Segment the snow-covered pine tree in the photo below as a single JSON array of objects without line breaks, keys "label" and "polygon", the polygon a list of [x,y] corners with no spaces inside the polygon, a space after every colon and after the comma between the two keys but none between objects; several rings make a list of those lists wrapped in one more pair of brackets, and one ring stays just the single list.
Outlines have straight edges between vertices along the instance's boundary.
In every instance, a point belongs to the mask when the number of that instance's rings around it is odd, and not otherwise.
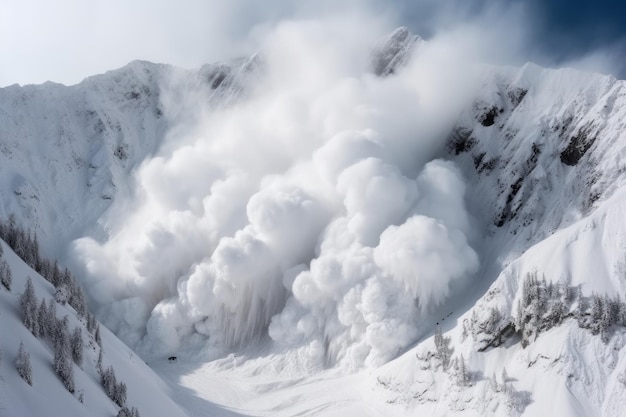
[{"label": "snow-covered pine tree", "polygon": [[15,363],[16,369],[18,373],[28,384],[32,386],[32,369],[30,359],[30,354],[26,351],[24,347],[23,342],[20,342],[17,357]]},{"label": "snow-covered pine tree", "polygon": [[123,382],[118,382],[113,367],[109,366],[108,368],[100,372],[101,384],[107,396],[119,406],[124,408],[127,398],[127,385]]},{"label": "snow-covered pine tree", "polygon": [[49,282],[51,282],[52,272],[52,264],[50,260],[44,257],[41,261],[41,276]]},{"label": "snow-covered pine tree", "polygon": [[10,267],[7,262],[3,259],[0,258],[0,281],[5,288],[9,291],[11,291],[12,281],[12,272]]},{"label": "snow-covered pine tree", "polygon": [[43,267],[43,260],[41,254],[39,242],[36,234],[34,232],[33,235],[31,249],[32,255],[34,259],[34,268],[37,272],[41,274]]},{"label": "snow-covered pine tree", "polygon": [[63,270],[61,277],[61,285],[66,287],[71,294],[71,288],[74,281],[72,277],[71,273],[67,267]]},{"label": "snow-covered pine tree", "polygon": [[95,340],[98,345],[101,349],[102,347],[102,340],[101,338],[100,327],[98,323],[96,325],[95,336]]},{"label": "snow-covered pine tree", "polygon": [[96,324],[96,320],[94,315],[90,313],[87,313],[87,331],[93,335],[95,330]]},{"label": "snow-covered pine tree", "polygon": [[452,354],[452,350],[449,346],[451,338],[443,336],[441,329],[439,325],[437,325],[435,330],[434,341],[437,352],[437,355],[441,362],[444,369],[448,368]]},{"label": "snow-covered pine tree", "polygon": [[45,299],[43,297],[37,311],[37,319],[39,326],[39,332],[37,336],[41,338],[45,337],[49,334],[50,330],[50,318],[48,314],[48,311]]},{"label": "snow-covered pine tree", "polygon": [[577,320],[579,328],[587,328],[587,323],[586,317],[588,306],[587,299],[582,294],[582,290],[580,285],[577,290],[577,306],[575,315]]},{"label": "snow-covered pine tree", "polygon": [[472,309],[472,314],[470,320],[469,326],[471,330],[473,339],[474,337],[475,339],[478,333],[478,319],[476,311],[476,309]]},{"label": "snow-covered pine tree", "polygon": [[18,229],[16,235],[15,242],[12,246],[13,249],[16,254],[20,259],[25,260],[26,260],[26,240],[25,235],[23,231]]},{"label": "snow-covered pine tree", "polygon": [[74,382],[74,378],[72,362],[71,358],[72,356],[69,333],[66,320],[62,320],[58,325],[58,330],[57,339],[54,348],[54,368],[56,373],[68,391],[73,393],[75,389]]},{"label": "snow-covered pine tree", "polygon": [[7,244],[11,247],[15,245],[17,238],[17,225],[15,215],[12,213],[10,213],[4,228],[4,235],[3,237]]},{"label": "snow-covered pine tree", "polygon": [[113,402],[114,401],[119,407],[124,407],[127,399],[127,387],[125,383],[121,382],[115,385]]},{"label": "snow-covered pine tree", "polygon": [[594,293],[591,298],[591,316],[590,327],[592,334],[597,335],[602,331],[602,318],[604,309],[602,297]]},{"label": "snow-covered pine tree", "polygon": [[57,333],[57,329],[58,321],[56,317],[57,313],[56,308],[56,304],[53,299],[49,299],[47,310],[47,317],[46,326],[47,324],[46,332],[48,336],[54,343]]},{"label": "snow-covered pine tree", "polygon": [[460,386],[468,386],[471,384],[471,380],[470,375],[468,371],[466,363],[463,355],[461,354],[458,364],[458,381]]},{"label": "snow-covered pine tree", "polygon": [[103,372],[103,367],[102,369],[103,363],[103,350],[104,349],[100,348],[96,368],[99,374],[102,374]]},{"label": "snow-covered pine tree", "polygon": [[68,291],[64,285],[61,285],[57,287],[56,292],[55,290],[54,300],[61,305],[65,305],[67,302],[69,297],[68,292]]},{"label": "snow-covered pine tree", "polygon": [[34,290],[32,279],[29,277],[26,284],[24,293],[20,296],[19,303],[25,327],[36,335],[39,333],[37,317],[37,301]]},{"label": "snow-covered pine tree", "polygon": [[556,300],[552,304],[550,309],[549,320],[549,327],[553,327],[557,326],[561,324],[567,313],[566,309],[567,309],[565,304],[558,294]]},{"label": "snow-covered pine tree", "polygon": [[81,286],[77,284],[72,276],[72,282],[69,303],[75,310],[79,317],[85,317],[87,313],[87,308],[85,296]]},{"label": "snow-covered pine tree", "polygon": [[110,399],[114,399],[115,389],[116,384],[117,386],[117,381],[113,367],[110,366],[101,372],[101,384],[105,392]]},{"label": "snow-covered pine tree", "polygon": [[501,318],[501,314],[498,308],[492,306],[489,317],[485,325],[485,332],[491,336],[495,336],[499,331],[499,325]]},{"label": "snow-covered pine tree", "polygon": [[62,275],[58,265],[58,262],[55,260],[51,269],[51,276],[50,281],[55,287],[55,288],[59,286],[62,282]]},{"label": "snow-covered pine tree", "polygon": [[119,411],[116,417],[132,417],[131,411],[125,407],[122,407]]},{"label": "snow-covered pine tree", "polygon": [[122,407],[119,411],[117,415],[117,417],[140,417],[139,412],[136,407],[129,408],[125,407]]},{"label": "snow-covered pine tree", "polygon": [[83,346],[82,331],[80,327],[76,327],[73,332],[70,338],[71,355],[74,362],[77,366],[82,367],[83,359]]},{"label": "snow-covered pine tree", "polygon": [[497,379],[495,373],[489,378],[489,384],[493,392],[500,392],[501,388],[497,381]]},{"label": "snow-covered pine tree", "polygon": [[462,330],[461,341],[463,342],[467,338],[469,333],[468,330],[468,320],[466,319],[464,319],[462,325]]}]

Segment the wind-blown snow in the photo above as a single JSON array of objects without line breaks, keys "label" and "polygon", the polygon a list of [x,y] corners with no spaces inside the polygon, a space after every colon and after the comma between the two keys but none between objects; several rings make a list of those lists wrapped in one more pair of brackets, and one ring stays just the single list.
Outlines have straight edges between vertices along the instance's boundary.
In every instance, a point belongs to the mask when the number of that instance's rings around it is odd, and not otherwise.
[{"label": "wind-blown snow", "polygon": [[[372,74],[372,46],[381,33],[365,36],[344,21],[283,23],[269,37],[261,57],[260,72],[245,96],[230,105],[210,111],[200,101],[193,101],[198,111],[185,119],[199,121],[180,135],[174,126],[160,154],[146,161],[137,172],[138,199],[123,206],[133,208],[129,217],[109,220],[112,231],[110,240],[102,244],[88,238],[75,242],[76,254],[85,260],[93,295],[103,307],[101,314],[107,325],[132,343],[162,354],[177,351],[187,338],[202,335],[212,346],[236,346],[268,333],[279,345],[321,345],[319,361],[345,359],[354,364],[384,362],[414,340],[421,315],[447,298],[452,288],[476,272],[480,261],[467,240],[472,228],[464,202],[465,183],[452,162],[434,161],[460,108],[466,104],[473,85],[471,76],[452,70],[441,71],[452,58],[424,45],[418,49],[421,56],[391,77],[381,78]],[[164,102],[165,113],[179,103]]]}]

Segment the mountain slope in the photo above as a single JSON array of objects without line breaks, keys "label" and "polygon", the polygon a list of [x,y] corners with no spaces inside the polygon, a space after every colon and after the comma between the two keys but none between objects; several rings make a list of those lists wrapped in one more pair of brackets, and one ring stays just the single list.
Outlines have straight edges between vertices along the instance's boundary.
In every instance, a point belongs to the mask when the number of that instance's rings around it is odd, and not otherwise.
[{"label": "mountain slope", "polygon": [[132,172],[150,155],[154,154],[163,143],[169,128],[186,109],[177,102],[176,109],[163,109],[165,99],[175,102],[179,97],[161,97],[172,90],[166,85],[179,83],[205,101],[224,104],[241,88],[233,82],[233,73],[246,70],[247,61],[233,64],[208,65],[196,71],[186,71],[143,61],[135,61],[121,69],[88,78],[79,84],[71,86],[49,83],[41,85],[11,86],[0,89],[0,186],[6,196],[0,205],[0,216],[6,218],[13,213],[19,222],[38,233],[47,253],[56,257],[63,256],[69,242],[87,234],[104,237],[109,229],[103,220],[98,222],[114,200],[128,199],[133,192]]},{"label": "mountain slope", "polygon": [[[62,255],[76,237],[92,236],[82,258],[100,313],[119,335],[142,349],[182,403],[204,408],[198,413],[272,415],[351,413],[372,414],[618,416],[626,395],[626,307],[626,226],[624,220],[626,195],[626,83],[612,77],[566,69],[544,69],[529,63],[520,68],[479,65],[440,81],[430,45],[401,28],[383,41],[367,67],[334,74],[315,55],[304,63],[320,65],[321,78],[290,60],[278,77],[272,77],[271,55],[186,71],[139,61],[71,87],[50,84],[0,89],[0,188],[5,194],[0,213],[15,212],[20,223],[38,230],[49,253]],[[602,329],[593,307],[597,300],[616,314]],[[180,356],[176,366],[162,359],[172,353]],[[527,301],[529,287],[541,302]],[[119,347],[119,361],[132,353]],[[210,408],[214,400],[228,409]],[[134,378],[129,364],[124,378]]]},{"label": "mountain slope", "polygon": [[[74,309],[68,305],[57,304],[57,318],[68,317],[69,329],[81,328],[85,347],[85,354],[82,369],[72,363],[76,390],[73,394],[68,392],[55,373],[53,366],[54,353],[52,346],[41,338],[37,338],[23,325],[19,305],[19,298],[25,287],[27,279],[31,277],[37,299],[45,299],[48,303],[54,298],[55,288],[20,260],[4,242],[0,240],[3,252],[2,259],[6,261],[12,272],[12,291],[0,287],[0,349],[2,353],[2,361],[0,365],[0,415],[9,417],[55,415],[82,416],[86,415],[101,416],[117,415],[119,408],[108,398],[100,384],[100,377],[96,368],[99,350],[93,335],[87,331],[85,320],[78,317]],[[170,400],[170,393],[166,386],[138,356],[103,327],[101,333],[104,356],[103,367],[113,366],[119,379],[128,385],[128,404],[137,407],[141,415],[160,415],[183,416],[187,415],[179,405]],[[20,342],[24,343],[25,349],[30,355],[33,385],[29,386],[18,374],[14,364]]]}]

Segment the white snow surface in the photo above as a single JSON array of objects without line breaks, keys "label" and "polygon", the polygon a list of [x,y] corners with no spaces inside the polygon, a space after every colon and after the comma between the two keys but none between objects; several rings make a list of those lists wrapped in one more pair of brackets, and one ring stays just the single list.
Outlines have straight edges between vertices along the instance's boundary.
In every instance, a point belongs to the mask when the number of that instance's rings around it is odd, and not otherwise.
[{"label": "white snow surface", "polygon": [[[116,416],[119,409],[106,395],[100,384],[100,378],[96,369],[99,349],[92,335],[87,331],[84,319],[80,319],[71,306],[57,304],[57,318],[68,317],[70,331],[81,326],[85,350],[82,369],[72,363],[76,390],[74,394],[69,393],[55,373],[53,365],[54,352],[50,343],[37,338],[23,326],[19,305],[19,298],[25,287],[28,277],[32,280],[38,302],[45,298],[47,303],[54,298],[55,288],[20,260],[6,244],[0,240],[4,252],[2,256],[12,270],[12,287],[10,293],[4,286],[0,290],[0,349],[3,353],[0,368],[0,416],[12,417],[56,415],[77,416]],[[142,415],[187,416],[186,410],[171,399],[171,392],[165,383],[129,348],[114,335],[102,326],[101,335],[104,352],[103,366],[114,366],[118,381],[124,381],[128,387],[127,405],[137,407]],[[18,374],[14,364],[20,342],[24,344],[25,349],[30,355],[33,385],[29,386]],[[78,401],[82,393],[83,403]]]},{"label": "white snow surface", "polygon": [[[463,322],[475,316],[482,320],[497,306],[505,318],[514,317],[524,276],[536,272],[550,281],[581,287],[582,292],[626,296],[626,83],[611,77],[566,69],[544,69],[529,63],[520,68],[476,65],[442,75],[426,42],[405,66],[380,79],[350,62],[325,68],[326,58],[337,59],[342,46],[287,65],[276,76],[275,68],[290,51],[286,43],[261,58],[186,71],[140,61],[69,88],[51,84],[0,89],[0,214],[14,212],[21,223],[36,229],[47,252],[83,266],[86,287],[102,321],[138,351],[167,383],[164,387],[136,355],[107,331],[105,342],[129,385],[129,400],[145,415],[454,415],[621,416],[626,404],[626,331],[617,329],[606,344],[569,318],[524,348],[514,336],[503,345],[479,352],[482,341],[463,336]],[[0,409],[14,416],[25,409],[42,416],[45,405],[29,399],[41,380],[58,392],[57,408],[78,415],[86,407],[96,415],[112,415],[113,409],[88,370],[76,376],[87,388],[85,406],[70,398],[49,367],[51,354],[20,325],[15,305],[18,296],[0,289],[2,350]],[[429,358],[436,323],[440,324],[457,358],[462,354],[474,381],[467,387]],[[21,338],[34,359],[34,388],[24,385],[10,364]],[[14,288],[21,290],[27,271],[5,246],[5,255],[14,267]],[[288,27],[283,29],[305,44],[309,35]],[[47,283],[36,281],[37,296],[52,292]],[[320,64],[319,74],[306,68]],[[164,358],[178,354],[175,364]]]}]

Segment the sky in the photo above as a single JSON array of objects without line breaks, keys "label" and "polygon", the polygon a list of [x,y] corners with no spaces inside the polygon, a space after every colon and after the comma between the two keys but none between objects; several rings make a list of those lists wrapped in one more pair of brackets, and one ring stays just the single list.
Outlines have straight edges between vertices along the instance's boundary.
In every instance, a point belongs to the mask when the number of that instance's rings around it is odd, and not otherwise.
[{"label": "sky", "polygon": [[506,59],[517,61],[533,61],[548,66],[571,65],[613,74],[623,78],[626,73],[621,57],[626,53],[626,12],[618,0],[577,1],[501,0],[348,0],[340,2],[328,0],[272,0],[261,2],[250,0],[225,1],[221,0],[90,0],[0,0],[0,86],[53,81],[73,85],[87,76],[120,67],[135,59],[167,63],[188,68],[252,53],[258,47],[255,40],[277,23],[286,19],[308,18],[365,9],[386,17],[390,26],[405,25],[425,38],[473,22],[498,26],[500,15],[514,15],[512,28],[502,27],[498,36],[522,36],[517,48]]}]

